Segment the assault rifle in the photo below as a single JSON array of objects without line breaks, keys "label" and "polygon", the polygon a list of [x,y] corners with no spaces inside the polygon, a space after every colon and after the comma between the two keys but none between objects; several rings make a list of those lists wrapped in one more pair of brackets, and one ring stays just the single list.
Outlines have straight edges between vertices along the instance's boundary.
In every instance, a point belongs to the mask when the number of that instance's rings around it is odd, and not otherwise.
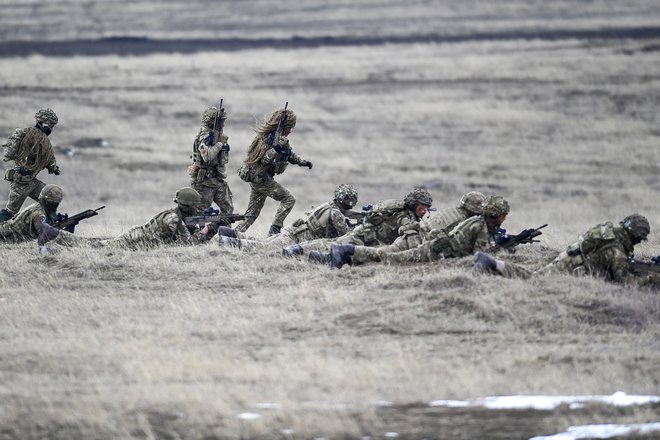
[{"label": "assault rifle", "polygon": [[520,244],[527,244],[539,241],[533,239],[543,233],[540,230],[548,226],[548,224],[545,224],[537,228],[531,229],[525,229],[520,233],[516,235],[508,235],[505,230],[498,228],[499,231],[503,231],[496,238],[496,244],[487,251],[491,252],[498,251],[504,249],[511,250]]},{"label": "assault rifle", "polygon": [[105,205],[93,210],[92,209],[88,209],[80,213],[76,214],[72,216],[68,216],[68,214],[58,214],[56,220],[52,226],[57,228],[63,230],[73,233],[75,226],[79,224],[79,222],[88,218],[98,215],[98,211],[105,208]]},{"label": "assault rifle", "polygon": [[270,133],[266,140],[267,144],[276,149],[277,152],[281,154],[285,153],[280,146],[280,140],[282,136],[287,119],[287,113],[288,101],[287,101],[281,115],[276,129],[274,132]]},{"label": "assault rifle", "polygon": [[368,212],[373,208],[373,204],[366,204],[362,206],[362,211],[347,210],[343,213],[347,224],[350,227],[355,227],[359,225],[363,224],[366,217],[367,212]]},{"label": "assault rifle", "polygon": [[208,133],[204,141],[207,146],[212,146],[215,142],[215,133],[217,133],[218,128],[221,118],[223,102],[223,98],[221,98],[216,114],[214,119],[213,130]]},{"label": "assault rifle", "polygon": [[629,260],[630,265],[630,269],[632,273],[638,276],[644,276],[653,274],[660,273],[660,256],[651,257],[650,261],[640,261],[636,260],[633,255]]},{"label": "assault rifle", "polygon": [[217,210],[210,207],[205,210],[203,215],[197,216],[190,216],[183,219],[184,224],[189,227],[194,226],[203,226],[207,223],[232,223],[243,220],[246,218],[244,214],[223,214],[218,210]]}]

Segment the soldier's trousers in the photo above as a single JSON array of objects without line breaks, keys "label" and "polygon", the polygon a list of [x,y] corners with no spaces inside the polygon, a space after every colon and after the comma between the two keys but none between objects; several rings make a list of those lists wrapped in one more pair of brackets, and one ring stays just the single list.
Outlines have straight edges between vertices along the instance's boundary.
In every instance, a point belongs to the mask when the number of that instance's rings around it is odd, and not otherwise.
[{"label": "soldier's trousers", "polygon": [[6,208],[9,211],[14,215],[19,212],[22,205],[28,197],[38,202],[39,195],[41,191],[46,184],[36,178],[27,182],[10,182],[10,191]]},{"label": "soldier's trousers", "polygon": [[353,261],[354,264],[361,264],[369,262],[380,262],[393,264],[429,262],[443,258],[442,255],[433,251],[430,240],[410,249],[402,250],[403,246],[396,241],[392,245],[374,248],[372,247],[356,246]]},{"label": "soldier's trousers", "polygon": [[192,183],[191,185],[201,196],[204,207],[207,208],[211,206],[214,201],[224,215],[233,213],[233,195],[227,183],[223,180],[217,185],[204,185],[204,183]]},{"label": "soldier's trousers", "polygon": [[579,276],[586,274],[584,261],[580,255],[573,256],[569,256],[566,251],[563,251],[550,263],[540,268],[535,270],[510,262],[506,262],[502,276],[510,278],[517,278],[528,279],[534,276],[556,274],[570,274]]},{"label": "soldier's trousers", "polygon": [[246,219],[235,227],[234,229],[240,232],[246,231],[257,219],[268,197],[280,202],[278,209],[272,224],[277,226],[282,227],[285,219],[294,207],[295,203],[295,198],[281,185],[272,178],[269,178],[264,181],[259,183],[253,182],[250,183],[251,191],[247,209],[245,213]]}]

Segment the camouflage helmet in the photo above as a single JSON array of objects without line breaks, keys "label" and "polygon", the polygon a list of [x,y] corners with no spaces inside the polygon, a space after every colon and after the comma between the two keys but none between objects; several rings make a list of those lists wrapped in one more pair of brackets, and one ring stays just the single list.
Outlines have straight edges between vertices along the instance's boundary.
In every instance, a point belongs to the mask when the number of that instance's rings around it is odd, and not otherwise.
[{"label": "camouflage helmet", "polygon": [[473,214],[477,215],[482,213],[482,206],[486,200],[486,196],[480,192],[472,191],[463,195],[460,201],[460,205],[464,208],[469,212]]},{"label": "camouflage helmet", "polygon": [[491,217],[497,217],[501,215],[505,215],[509,213],[510,208],[508,203],[503,197],[499,196],[488,196],[482,206],[482,212],[484,216]]},{"label": "camouflage helmet", "polygon": [[417,205],[425,205],[431,208],[433,200],[429,192],[424,188],[415,188],[409,193],[404,197],[404,203],[406,207],[411,210],[414,210]]},{"label": "camouflage helmet", "polygon": [[647,237],[650,232],[650,226],[648,220],[643,216],[639,214],[633,214],[623,219],[621,223],[624,229],[627,230],[632,237],[640,241],[647,240]]},{"label": "camouflage helmet", "polygon": [[202,200],[200,195],[197,191],[189,187],[185,187],[178,190],[175,195],[174,202],[180,205],[186,206],[190,206],[200,204]]},{"label": "camouflage helmet", "polygon": [[[204,111],[202,115],[201,120],[203,126],[212,127],[214,123],[218,110],[218,108],[214,106],[208,108]],[[225,108],[221,108],[220,119],[223,121],[227,119],[227,113]]]},{"label": "camouflage helmet", "polygon": [[58,204],[62,201],[64,193],[62,189],[58,186],[51,184],[47,184],[49,185],[44,186],[40,193],[39,197],[39,201],[54,204]]},{"label": "camouflage helmet", "polygon": [[340,184],[336,189],[334,195],[335,200],[343,205],[349,209],[353,207],[357,203],[358,197],[358,192],[356,188],[349,184]]},{"label": "camouflage helmet", "polygon": [[[286,120],[284,124],[284,128],[289,128],[291,129],[295,127],[296,123],[296,115],[292,110],[288,109],[286,111]],[[268,127],[276,127],[278,125],[284,109],[277,109],[271,116],[267,123]]]},{"label": "camouflage helmet", "polygon": [[44,108],[37,111],[35,115],[35,118],[37,122],[52,124],[58,124],[58,117],[52,109],[48,108]]}]

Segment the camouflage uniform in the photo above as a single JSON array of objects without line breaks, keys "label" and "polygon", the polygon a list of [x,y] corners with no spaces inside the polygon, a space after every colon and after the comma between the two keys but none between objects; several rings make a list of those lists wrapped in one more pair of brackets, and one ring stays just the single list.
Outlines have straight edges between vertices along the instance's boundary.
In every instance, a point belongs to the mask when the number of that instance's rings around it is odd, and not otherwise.
[{"label": "camouflage uniform", "polygon": [[276,246],[281,247],[312,240],[328,238],[328,239],[340,237],[350,231],[348,212],[355,204],[358,198],[358,191],[350,185],[342,184],[335,190],[335,196],[333,201],[325,203],[306,213],[306,218],[296,220],[292,226],[283,229],[281,233],[269,237],[264,240],[258,240],[240,232],[233,234],[239,242],[228,242],[228,244],[237,245],[243,247],[258,246]]},{"label": "camouflage uniform", "polygon": [[194,141],[192,157],[193,163],[188,170],[191,180],[191,186],[201,195],[203,208],[209,208],[214,201],[224,215],[233,213],[232,193],[226,181],[226,166],[228,162],[230,148],[227,142],[228,138],[223,132],[224,122],[227,116],[224,109],[220,109],[220,126],[213,131],[215,119],[218,112],[217,107],[209,107],[203,114],[201,119],[202,125]]},{"label": "camouflage uniform", "polygon": [[187,227],[183,221],[185,217],[197,215],[202,211],[201,204],[201,196],[193,188],[182,188],[177,192],[174,200],[178,206],[159,213],[142,226],[134,226],[128,231],[116,238],[102,241],[101,245],[119,246],[133,249],[140,248],[145,248],[176,244],[183,245],[198,244],[207,242],[214,236],[213,232],[207,233],[203,230],[199,230],[196,226]]},{"label": "camouflage uniform", "polygon": [[[420,219],[415,212],[419,204],[431,208],[432,199],[428,191],[422,188],[417,188],[410,193],[402,200],[388,200],[377,204],[368,212],[364,223],[349,234],[340,237],[333,244],[328,240],[304,243],[300,245],[302,249],[310,251],[309,260],[317,262],[327,262],[332,265],[330,260],[331,254],[320,254],[321,248],[326,248],[330,244],[332,253],[333,246],[338,246],[348,253],[346,257],[346,262],[363,263],[369,261],[381,261],[384,255],[397,254],[409,249],[418,248],[423,242],[425,237],[420,224]],[[352,260],[347,257],[352,255]]]},{"label": "camouflage uniform", "polygon": [[[45,224],[50,225],[55,223],[57,216],[57,208],[63,197],[63,192],[60,187],[53,185],[45,185],[38,197],[38,203],[33,204],[20,211],[16,216],[9,220],[0,224],[0,241],[4,241],[14,243],[38,239]],[[59,236],[57,242],[61,244],[70,244],[78,241],[72,233],[65,231],[59,231]]]},{"label": "camouflage uniform", "polygon": [[[295,203],[295,199],[284,187],[274,180],[274,176],[283,173],[289,164],[294,164],[312,169],[312,163],[302,158],[292,151],[289,145],[289,140],[283,135],[277,140],[273,138],[284,109],[280,109],[273,114],[270,119],[259,128],[256,136],[248,149],[246,158],[239,171],[240,178],[250,183],[251,191],[247,209],[245,213],[246,219],[234,228],[238,231],[243,232],[249,228],[258,217],[268,197],[280,202],[280,204],[268,235],[279,233],[287,216],[291,211]],[[286,121],[283,126],[287,133],[297,124],[295,114],[290,110],[286,110]]]},{"label": "camouflage uniform", "polygon": [[456,226],[463,221],[471,217],[482,213],[481,208],[486,199],[482,193],[473,191],[463,195],[460,201],[460,205],[456,207],[447,208],[437,212],[428,220],[424,226],[427,231],[435,230],[449,232]]},{"label": "camouflage uniform", "polygon": [[633,255],[634,245],[647,238],[650,228],[648,222],[644,216],[635,214],[623,220],[617,227],[610,222],[600,224],[590,229],[564,251],[559,254],[551,263],[537,270],[533,271],[521,266],[508,262],[504,263],[502,274],[507,277],[514,277],[527,278],[538,275],[558,274],[589,275],[616,282],[625,282],[631,275],[630,261]]},{"label": "camouflage uniform", "polygon": [[7,169],[4,179],[10,182],[10,191],[6,208],[3,212],[3,218],[9,218],[19,211],[25,200],[29,197],[36,201],[45,185],[42,181],[36,178],[39,172],[46,168],[49,173],[60,175],[51,143],[48,137],[52,128],[58,123],[58,118],[51,109],[41,109],[35,114],[36,126],[22,129],[16,129],[5,145],[4,161],[14,160],[15,164],[14,168]]},{"label": "camouflage uniform", "polygon": [[498,196],[494,196],[487,199],[482,206],[482,215],[473,216],[461,222],[448,233],[435,230],[435,238],[425,241],[418,246],[397,252],[387,248],[368,249],[360,246],[355,246],[352,262],[356,264],[369,262],[406,263],[431,262],[444,258],[457,258],[472,255],[476,251],[489,249],[494,243],[495,226],[492,219],[509,213],[509,202]]}]

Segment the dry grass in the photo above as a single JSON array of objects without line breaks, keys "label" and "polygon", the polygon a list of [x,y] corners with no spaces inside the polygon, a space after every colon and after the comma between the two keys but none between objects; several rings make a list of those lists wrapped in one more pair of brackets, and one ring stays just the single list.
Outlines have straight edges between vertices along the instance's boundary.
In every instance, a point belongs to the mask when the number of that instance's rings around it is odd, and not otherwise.
[{"label": "dry grass", "polygon": [[[399,432],[402,438],[515,438],[562,431],[572,423],[657,421],[657,407],[615,410],[600,406],[550,412],[490,412],[428,408],[428,401],[505,394],[656,394],[659,387],[660,300],[655,289],[613,285],[592,279],[555,276],[526,281],[472,276],[469,260],[403,267],[365,266],[334,271],[281,257],[274,251],[246,252],[211,245],[136,252],[90,248],[64,249],[55,257],[39,258],[34,243],[0,247],[0,438],[351,438]],[[658,105],[660,101],[658,41],[585,41],[527,41],[339,47],[290,50],[257,50],[179,55],[0,58],[0,132],[28,123],[37,106],[53,106],[61,121],[51,139],[59,146],[69,146],[88,136],[108,139],[110,148],[79,148],[73,157],[58,156],[63,175],[44,179],[63,186],[67,195],[61,207],[70,213],[107,204],[100,215],[79,226],[81,236],[113,236],[170,206],[174,190],[187,184],[188,152],[203,108],[223,96],[231,115],[226,128],[232,150],[229,170],[236,169],[251,139],[254,122],[288,100],[300,120],[290,140],[295,150],[315,163],[312,172],[294,167],[279,179],[299,199],[287,225],[311,205],[326,201],[339,182],[356,184],[363,202],[403,196],[413,185],[427,185],[439,207],[455,204],[462,193],[472,189],[505,195],[513,208],[506,225],[511,231],[548,222],[541,242],[510,257],[522,262],[546,261],[593,223],[639,211],[651,220],[652,238],[638,250],[641,257],[658,254]],[[639,3],[637,9],[593,9],[568,24],[588,27],[620,12],[622,23],[646,24],[653,8]],[[248,187],[232,174],[229,179],[238,212],[247,206]],[[276,208],[270,201],[251,232],[264,235]],[[477,30],[486,23],[467,20],[460,8],[443,10],[464,19],[465,29]],[[507,12],[532,27],[539,17],[518,10]],[[345,32],[332,18],[313,33]],[[186,17],[178,2],[165,2],[156,10],[180,13]],[[102,4],[69,2],[95,16]],[[384,18],[405,13],[393,6],[382,11]],[[421,2],[404,12],[423,18]],[[257,412],[262,418],[247,421],[238,415]],[[491,29],[507,28],[506,20],[490,22]],[[63,39],[67,34],[56,26],[50,36]],[[158,37],[155,20],[144,33]],[[72,28],[72,36],[87,36],[85,28]],[[540,15],[558,14],[550,5]]]}]

